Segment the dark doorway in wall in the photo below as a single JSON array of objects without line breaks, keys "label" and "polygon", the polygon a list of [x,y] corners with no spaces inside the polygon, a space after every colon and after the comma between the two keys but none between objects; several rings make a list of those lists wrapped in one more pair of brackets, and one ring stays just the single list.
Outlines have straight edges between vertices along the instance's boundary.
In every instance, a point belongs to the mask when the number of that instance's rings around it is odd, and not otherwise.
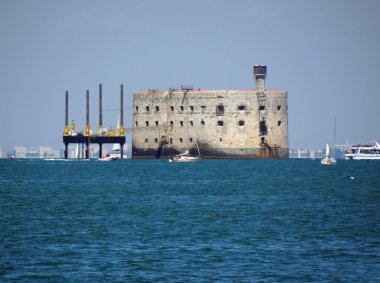
[{"label": "dark doorway in wall", "polygon": [[260,135],[267,135],[267,126],[265,121],[260,121],[260,126],[259,124],[260,131]]}]

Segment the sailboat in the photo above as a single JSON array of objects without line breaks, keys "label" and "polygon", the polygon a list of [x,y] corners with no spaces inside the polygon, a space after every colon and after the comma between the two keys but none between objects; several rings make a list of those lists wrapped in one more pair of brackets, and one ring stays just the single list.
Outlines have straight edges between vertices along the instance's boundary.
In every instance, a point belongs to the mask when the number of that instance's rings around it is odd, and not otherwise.
[{"label": "sailboat", "polygon": [[79,159],[80,158],[79,151],[79,143],[77,143],[77,144],[74,157],[75,158]]},{"label": "sailboat", "polygon": [[335,137],[336,125],[336,121],[334,118],[334,124],[333,137],[332,152],[332,156],[330,156],[330,149],[328,144],[326,144],[326,153],[325,157],[321,160],[321,164],[326,165],[336,164],[335,153]]}]

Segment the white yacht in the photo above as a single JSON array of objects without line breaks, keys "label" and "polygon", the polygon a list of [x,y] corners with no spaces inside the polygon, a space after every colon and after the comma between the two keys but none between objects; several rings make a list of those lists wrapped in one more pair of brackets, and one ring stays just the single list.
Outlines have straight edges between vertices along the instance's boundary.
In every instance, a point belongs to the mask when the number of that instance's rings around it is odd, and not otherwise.
[{"label": "white yacht", "polygon": [[189,151],[187,151],[184,153],[172,156],[170,156],[169,161],[170,162],[192,162],[199,161],[200,159],[200,157],[189,156]]},{"label": "white yacht", "polygon": [[345,158],[350,160],[354,159],[355,160],[380,160],[380,144],[377,142],[373,141],[368,144],[362,145],[354,145],[349,148],[345,153]]},{"label": "white yacht", "polygon": [[113,161],[119,158],[114,156],[113,156],[109,154],[107,154],[107,155],[103,157],[98,159],[100,161]]}]

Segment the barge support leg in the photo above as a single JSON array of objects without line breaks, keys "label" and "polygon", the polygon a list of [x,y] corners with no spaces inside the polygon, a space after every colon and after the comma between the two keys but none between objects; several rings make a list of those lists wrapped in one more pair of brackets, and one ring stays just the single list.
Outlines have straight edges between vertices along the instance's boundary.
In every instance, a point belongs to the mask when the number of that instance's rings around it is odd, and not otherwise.
[{"label": "barge support leg", "polygon": [[64,158],[67,159],[68,159],[68,143],[65,143]]}]

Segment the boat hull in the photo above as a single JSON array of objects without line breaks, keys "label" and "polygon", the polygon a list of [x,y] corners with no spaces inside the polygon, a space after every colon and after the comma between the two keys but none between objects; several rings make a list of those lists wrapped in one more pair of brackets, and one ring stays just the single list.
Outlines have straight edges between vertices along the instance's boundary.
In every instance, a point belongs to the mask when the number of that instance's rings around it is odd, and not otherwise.
[{"label": "boat hull", "polygon": [[380,154],[346,154],[345,157],[348,160],[380,160]]},{"label": "boat hull", "polygon": [[333,165],[337,163],[337,162],[334,158],[328,157],[326,157],[321,160],[321,164],[326,165]]}]

